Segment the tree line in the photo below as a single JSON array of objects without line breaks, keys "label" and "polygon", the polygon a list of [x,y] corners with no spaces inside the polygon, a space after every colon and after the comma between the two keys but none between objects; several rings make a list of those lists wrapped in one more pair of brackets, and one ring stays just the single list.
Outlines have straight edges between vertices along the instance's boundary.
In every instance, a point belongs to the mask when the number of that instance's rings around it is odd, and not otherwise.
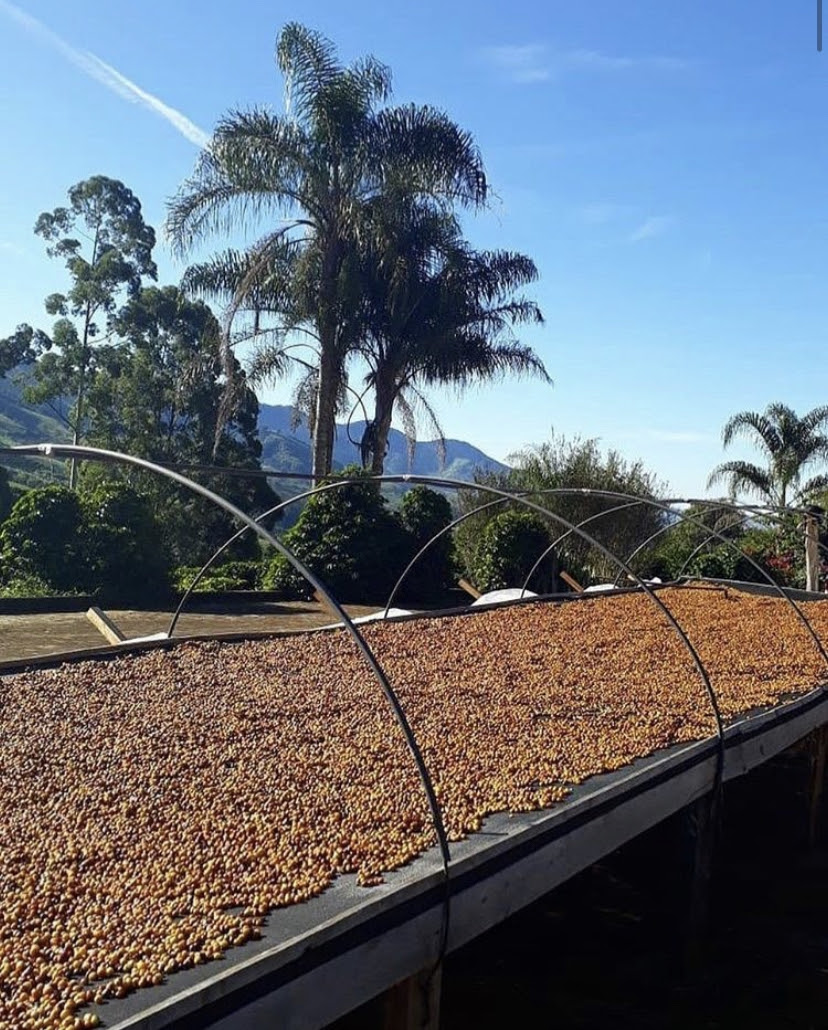
[{"label": "tree line", "polygon": [[[828,460],[828,442],[813,411],[800,419],[791,409],[777,404],[764,414],[740,413],[726,424],[724,438],[732,441],[737,428],[766,442],[767,467],[726,462],[712,471],[711,482],[729,476],[732,492],[743,494],[748,475],[758,505],[772,505],[770,512],[750,508],[734,512],[728,501],[700,503],[684,508],[684,522],[670,517],[658,506],[668,489],[642,462],[631,462],[612,450],[603,452],[597,440],[557,436],[512,456],[508,471],[484,475],[452,498],[420,485],[392,502],[357,465],[343,470],[344,486],[314,495],[281,539],[345,602],[384,603],[408,563],[428,544],[397,594],[398,604],[455,603],[461,598],[453,590],[461,576],[482,591],[521,586],[542,593],[566,588],[562,573],[585,586],[597,582],[628,582],[622,563],[641,576],[672,580],[684,576],[763,581],[765,574],[786,586],[804,586],[802,503],[824,498],[824,476],[810,474],[818,462]],[[169,506],[150,506],[145,495],[126,481],[83,475],[79,492],[58,485],[26,492],[8,512],[9,498],[0,488],[0,594],[91,592],[107,603],[157,601],[171,590],[186,590],[210,554],[236,527],[216,523],[195,564],[171,560]],[[284,559],[262,551],[248,533],[200,580],[200,590],[264,589],[285,600],[309,598],[309,587]],[[516,500],[495,498],[486,488],[506,491],[549,510],[546,516]],[[593,540],[567,530],[570,524],[580,524]]]}]

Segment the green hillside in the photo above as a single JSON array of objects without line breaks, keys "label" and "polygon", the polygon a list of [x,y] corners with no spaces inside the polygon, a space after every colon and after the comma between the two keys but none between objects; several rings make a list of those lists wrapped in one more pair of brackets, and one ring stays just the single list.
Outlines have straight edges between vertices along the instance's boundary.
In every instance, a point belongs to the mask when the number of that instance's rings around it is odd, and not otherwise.
[{"label": "green hillside", "polygon": [[[67,427],[46,408],[27,405],[21,397],[21,387],[12,379],[0,377],[0,444],[9,445],[66,441],[70,439]],[[18,489],[23,489],[57,482],[62,483],[66,478],[64,462],[46,459],[17,458],[4,458],[2,464],[9,469],[12,485]]]}]

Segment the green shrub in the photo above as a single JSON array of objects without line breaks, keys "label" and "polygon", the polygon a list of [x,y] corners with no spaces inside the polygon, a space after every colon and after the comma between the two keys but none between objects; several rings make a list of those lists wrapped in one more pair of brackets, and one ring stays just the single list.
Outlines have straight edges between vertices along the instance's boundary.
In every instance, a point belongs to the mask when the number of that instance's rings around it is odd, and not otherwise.
[{"label": "green shrub", "polygon": [[0,581],[9,586],[13,582],[38,581],[48,586],[50,592],[88,592],[92,585],[86,558],[83,511],[77,495],[66,487],[50,486],[27,491],[14,505],[9,515],[0,528]]},{"label": "green shrub", "polygon": [[[452,522],[453,516],[451,505],[445,496],[420,484],[405,494],[400,505],[399,514],[402,524],[408,535],[410,552],[405,561],[410,561],[420,549],[431,541]],[[445,533],[434,541],[408,574],[402,588],[400,597],[422,601],[435,599],[455,584],[458,576],[451,533]]]},{"label": "green shrub", "polygon": [[312,597],[313,589],[282,554],[276,554],[266,566],[262,580],[263,589],[276,593],[281,600],[306,600]]},{"label": "green shrub", "polygon": [[55,589],[35,574],[25,574],[11,579],[7,583],[0,585],[0,598],[27,598],[53,596]]},{"label": "green shrub", "polygon": [[7,472],[5,468],[0,467],[0,524],[7,517],[14,503],[14,498]]},{"label": "green shrub", "polygon": [[[282,537],[285,546],[317,576],[339,601],[358,603],[377,603],[387,596],[404,565],[406,556],[410,551],[409,539],[399,519],[387,509],[386,502],[376,485],[356,483],[316,494],[309,499],[296,522]],[[276,555],[270,562],[263,584],[265,588],[283,592],[286,597],[311,597],[312,589],[284,558]],[[362,469],[352,466],[342,470],[342,475],[351,478],[365,475]]]},{"label": "green shrub", "polygon": [[146,502],[125,482],[113,480],[97,480],[91,489],[79,494],[59,485],[29,490],[21,496],[0,528],[0,584],[20,597],[30,588],[33,596],[58,593],[92,593],[104,604],[131,602],[138,603],[165,598],[168,591],[167,566],[160,529]]},{"label": "green shrub", "polygon": [[84,549],[88,566],[89,581],[97,597],[105,604],[144,603],[165,598],[169,591],[169,565],[160,527],[144,497],[122,480],[98,480],[79,495],[84,524]]},{"label": "green shrub", "polygon": [[[549,532],[539,517],[527,512],[505,511],[495,516],[486,523],[473,558],[471,570],[475,585],[481,592],[521,586],[532,567],[551,542]],[[555,589],[555,560],[552,554],[544,559],[529,585],[535,592],[545,592]]]},{"label": "green shrub", "polygon": [[[254,590],[259,587],[264,567],[259,561],[233,561],[210,567],[205,575],[199,582],[195,592],[223,592],[243,590]],[[173,571],[172,578],[174,589],[180,593],[185,592],[200,571],[201,566],[180,566]]]}]

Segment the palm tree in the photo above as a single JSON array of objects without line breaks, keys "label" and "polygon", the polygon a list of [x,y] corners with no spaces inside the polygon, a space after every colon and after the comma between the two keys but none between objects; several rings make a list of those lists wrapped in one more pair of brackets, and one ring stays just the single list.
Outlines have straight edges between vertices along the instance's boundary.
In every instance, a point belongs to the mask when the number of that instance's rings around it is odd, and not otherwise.
[{"label": "palm tree", "polygon": [[387,191],[429,198],[437,206],[484,204],[488,185],[475,142],[443,114],[426,106],[379,107],[390,95],[390,70],[370,56],[343,68],[330,40],[294,22],[285,26],[277,39],[276,62],[285,79],[285,116],[261,108],[231,112],[220,121],[195,170],[170,204],[166,231],[180,254],[214,234],[262,224],[266,231],[246,253],[246,274],[235,284],[228,320],[245,304],[249,287],[278,266],[300,268],[300,281],[289,276],[271,298],[280,316],[287,315],[280,327],[283,332],[299,326],[312,335],[318,353],[312,471],[321,476],[330,470],[334,437],[336,397],[357,337],[351,314],[354,304],[352,270],[360,241],[358,224],[363,204]]},{"label": "palm tree", "polygon": [[770,505],[781,507],[805,501],[815,493],[828,487],[828,476],[821,474],[802,482],[803,472],[814,463],[828,461],[828,406],[817,407],[800,418],[790,407],[780,403],[768,405],[764,413],[745,411],[732,416],[723,428],[723,446],[728,447],[737,437],[748,437],[768,459],[765,467],[739,460],[726,462],[716,467],[708,477],[708,488],[722,481],[727,482],[732,496],[742,492],[754,495]]},{"label": "palm tree", "polygon": [[370,368],[365,384],[374,390],[374,417],[367,424],[361,447],[363,463],[378,475],[382,471],[393,414],[400,413],[411,450],[416,439],[415,410],[422,409],[440,438],[443,434],[422,390],[433,385],[449,385],[461,390],[471,384],[510,374],[529,374],[550,381],[544,365],[531,349],[513,339],[512,330],[522,323],[540,323],[544,320],[536,303],[514,293],[537,278],[536,265],[523,255],[503,251],[475,252],[463,238],[456,217],[415,202],[374,205],[365,234],[362,298],[365,310],[362,341],[358,351]]}]

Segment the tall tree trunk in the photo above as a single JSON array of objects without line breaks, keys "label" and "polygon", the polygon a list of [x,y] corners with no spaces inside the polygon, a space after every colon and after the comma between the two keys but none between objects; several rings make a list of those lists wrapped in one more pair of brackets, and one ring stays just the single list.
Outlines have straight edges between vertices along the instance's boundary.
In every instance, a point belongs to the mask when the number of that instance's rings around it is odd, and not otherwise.
[{"label": "tall tree trunk", "polygon": [[[81,428],[83,417],[83,409],[85,397],[86,373],[89,360],[89,332],[92,314],[90,304],[87,303],[83,332],[81,358],[75,409],[75,423],[73,431],[73,445],[77,446],[82,440]],[[78,469],[78,458],[72,457],[70,461],[69,488],[74,491],[77,487]]]},{"label": "tall tree trunk", "polygon": [[313,442],[313,452],[312,475],[320,477],[326,476],[331,472],[335,429],[335,418],[341,368],[333,347],[327,347],[323,344],[320,357],[318,386],[316,402],[316,413]]},{"label": "tall tree trunk", "polygon": [[316,477],[325,477],[331,472],[335,427],[335,419],[340,380],[343,370],[343,359],[340,355],[337,295],[337,279],[341,261],[339,240],[335,238],[328,241],[323,258],[318,320],[318,334],[320,350],[313,446],[312,474]]},{"label": "tall tree trunk", "polygon": [[[85,394],[85,385],[87,367],[90,358],[89,349],[90,328],[93,316],[93,310],[91,300],[87,299],[85,312],[78,386],[76,405],[75,424],[73,434],[73,445],[77,446],[81,441],[82,437],[81,432]],[[76,458],[72,457],[70,464],[69,486],[73,491],[77,488],[78,463]],[[95,268],[98,258],[98,248],[100,232],[100,223],[98,223],[92,245],[91,266]]]},{"label": "tall tree trunk", "polygon": [[376,383],[374,419],[372,425],[372,450],[370,467],[372,474],[380,476],[383,472],[392,420],[395,392],[393,382],[386,382],[378,378]]}]

